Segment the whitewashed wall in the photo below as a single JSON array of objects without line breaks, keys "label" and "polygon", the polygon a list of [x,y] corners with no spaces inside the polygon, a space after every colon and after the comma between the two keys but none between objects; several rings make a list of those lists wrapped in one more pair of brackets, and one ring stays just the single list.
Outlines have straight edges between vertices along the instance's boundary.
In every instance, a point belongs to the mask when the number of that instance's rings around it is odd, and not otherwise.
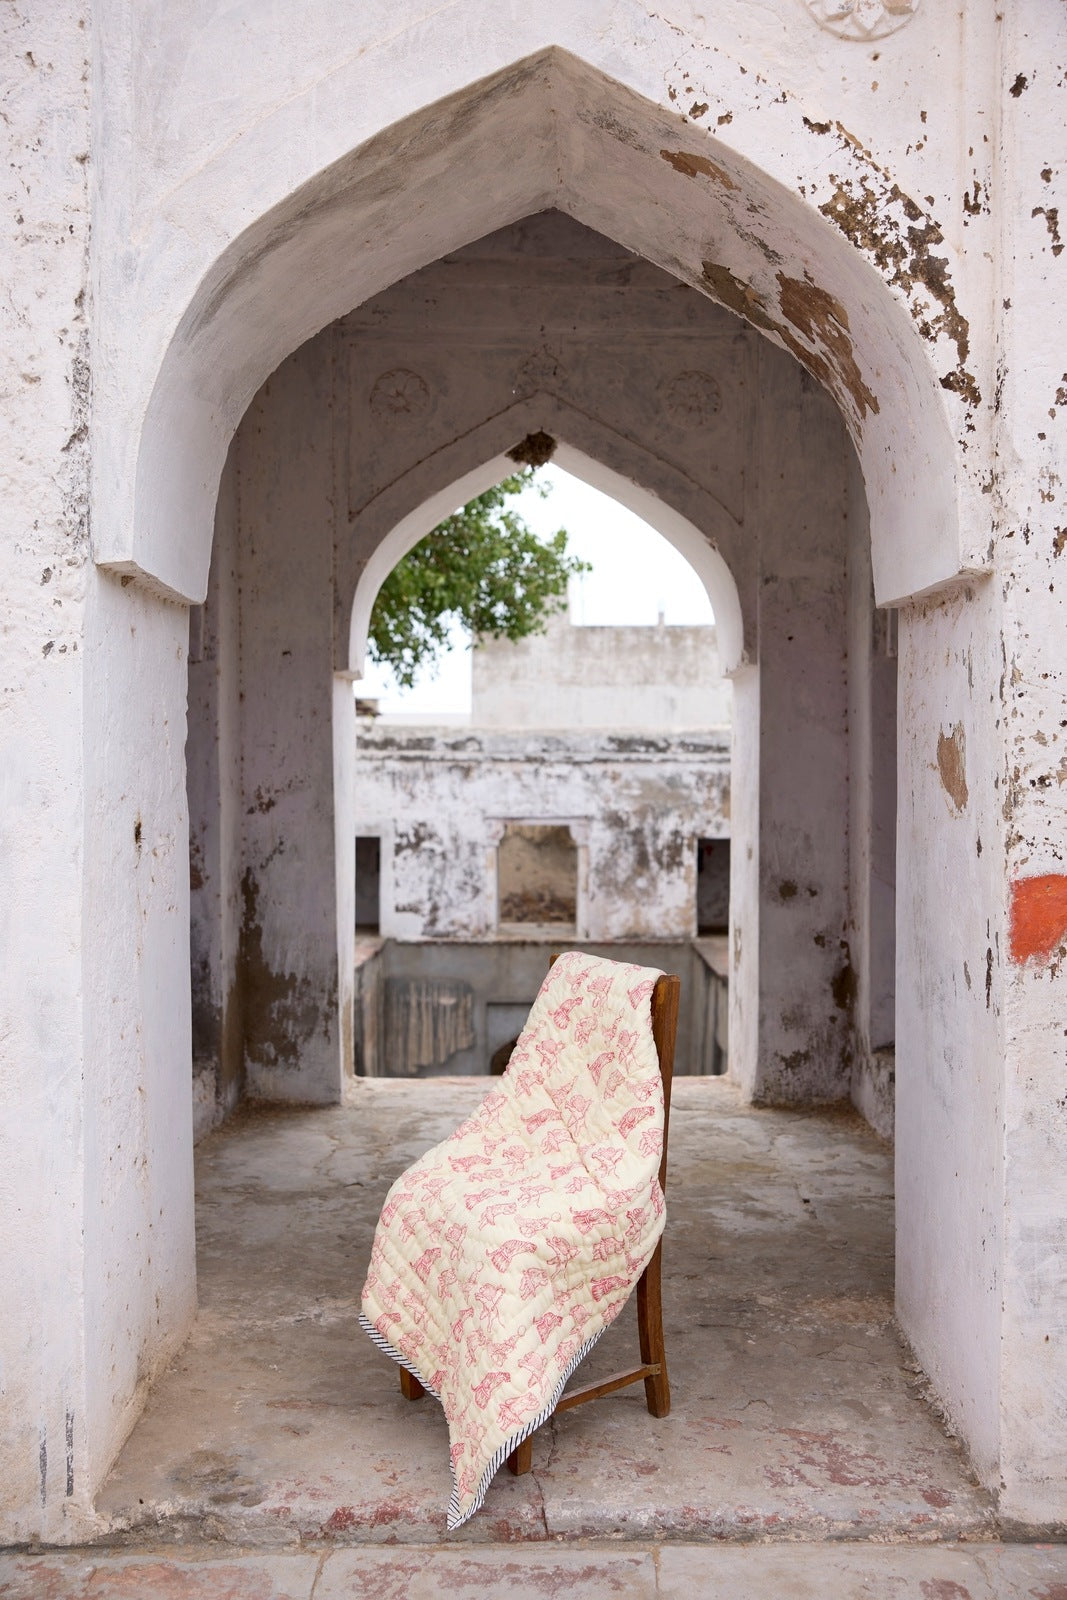
[{"label": "whitewashed wall", "polygon": [[[472,654],[472,727],[557,729],[642,728],[666,732],[730,727],[732,687],[723,673],[714,626],[577,626],[564,612],[548,619],[544,631],[514,643],[506,639],[481,639]],[[655,571],[648,573],[648,586],[655,586]]]},{"label": "whitewashed wall", "polygon": [[[799,0],[698,11],[686,1],[576,0],[523,9],[462,0],[444,10],[320,0],[295,8],[112,0],[33,7],[6,7],[8,201],[15,228],[4,306],[6,504],[3,765],[8,835],[0,869],[11,962],[4,977],[3,1095],[19,1137],[0,1189],[8,1280],[1,1477],[5,1536],[76,1538],[89,1526],[91,1494],[158,1365],[186,1329],[193,1297],[184,777],[185,603],[204,598],[220,475],[233,432],[261,384],[304,341],[410,272],[523,215],[554,205],[620,241],[798,356],[838,403],[863,465],[877,599],[901,603],[897,1013],[900,1314],[985,1479],[1019,1525],[1061,1513],[1065,1493],[1063,1185],[1064,710],[1063,363],[1052,331],[1064,321],[1065,126],[1057,94],[1067,60],[1064,9],[1036,0],[994,8],[894,7],[879,38],[837,37]],[[747,673],[760,680],[760,749],[784,675],[764,681],[766,638],[750,606]],[[781,880],[766,833],[751,856],[763,887]],[[329,857],[338,819],[321,814],[312,831]],[[759,383],[739,397],[746,418],[762,409]],[[733,571],[742,597],[756,584],[743,558]],[[270,892],[293,894],[289,860]],[[657,455],[645,430],[626,449]],[[86,511],[97,568],[85,565]]]}]

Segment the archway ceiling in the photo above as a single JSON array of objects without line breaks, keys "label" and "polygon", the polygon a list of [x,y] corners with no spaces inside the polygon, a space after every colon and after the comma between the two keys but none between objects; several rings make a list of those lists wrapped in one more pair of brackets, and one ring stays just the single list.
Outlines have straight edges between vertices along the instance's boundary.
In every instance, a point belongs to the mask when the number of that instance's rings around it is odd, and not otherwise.
[{"label": "archway ceiling", "polygon": [[[922,212],[862,153],[845,144],[839,153],[848,182],[827,169],[823,145],[818,163],[826,199],[817,205],[788,190],[668,105],[657,105],[555,48],[520,63],[390,127],[320,173],[244,231],[208,272],[168,348],[148,409],[138,462],[136,514],[96,551],[101,564],[141,575],[168,593],[199,601],[206,591],[214,498],[228,442],[255,390],[292,350],[328,323],[400,278],[475,238],[540,209],[559,208],[710,296],[795,355],[834,396],[858,446],[870,504],[876,593],[882,604],[923,593],[982,563],[978,553],[961,548],[954,431],[964,432],[979,395],[967,365],[968,333],[953,299],[948,258],[924,270]],[[874,210],[880,220],[871,248],[884,276],[844,234],[871,227]]]}]

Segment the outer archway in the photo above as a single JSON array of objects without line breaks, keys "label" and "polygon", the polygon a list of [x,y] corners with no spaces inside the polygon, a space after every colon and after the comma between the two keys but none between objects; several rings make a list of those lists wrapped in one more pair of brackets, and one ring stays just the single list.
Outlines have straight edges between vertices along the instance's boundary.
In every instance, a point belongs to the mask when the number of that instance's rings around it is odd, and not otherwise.
[{"label": "outer archway", "polygon": [[[877,591],[882,600],[902,601],[983,564],[959,533],[958,499],[967,482],[953,438],[969,424],[978,396],[952,291],[948,249],[928,284],[921,257],[937,227],[845,136],[835,150],[841,172],[835,175],[814,154],[802,164],[803,202],[787,186],[772,134],[729,148],[687,121],[555,49],[442,102],[308,177],[221,248],[181,317],[158,369],[136,447],[136,497],[115,496],[96,550],[100,564],[171,596],[197,599],[204,595],[215,490],[228,439],[254,391],[290,349],[352,304],[499,221],[552,205],[589,221],[737,313],[771,341],[790,349],[834,396],[858,446],[870,505]],[[929,1357],[981,1463],[996,1456],[989,1385],[976,1389],[954,1359],[953,1315],[974,1328],[987,1367],[995,1344],[995,1296],[960,1279],[955,1310],[933,1315],[923,1299],[920,1260],[946,1256],[938,1191],[946,1160],[938,1155],[938,1116],[950,1150],[965,1140],[944,1103],[932,1119],[921,1096],[909,1115],[907,1160],[934,1173],[907,1219],[918,1246],[901,1283],[912,1332]],[[916,281],[947,297],[929,324],[931,348],[952,347],[956,361],[938,378],[905,307]],[[870,245],[883,279],[840,232],[864,237],[863,219],[883,205],[897,233],[887,255],[882,238]],[[780,102],[796,140],[834,138],[831,128],[806,118],[789,96],[767,96],[760,112]],[[936,916],[906,958],[902,978],[914,979],[917,962],[939,950]],[[912,731],[934,734],[944,697],[941,690],[924,700]],[[461,205],[442,183],[442,151],[474,200]],[[980,1196],[956,1230],[969,1248],[984,1201]],[[920,829],[905,832],[915,863],[925,859],[931,842]],[[979,892],[973,875],[960,875],[956,897]],[[504,169],[506,193],[487,180]],[[368,242],[363,250],[349,248],[353,232]],[[410,207],[395,204],[400,181]]]}]

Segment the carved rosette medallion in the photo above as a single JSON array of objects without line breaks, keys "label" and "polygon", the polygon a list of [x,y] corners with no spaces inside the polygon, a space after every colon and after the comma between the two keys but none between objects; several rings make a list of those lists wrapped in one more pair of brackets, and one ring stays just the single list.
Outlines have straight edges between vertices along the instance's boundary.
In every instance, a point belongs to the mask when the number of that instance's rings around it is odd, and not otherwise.
[{"label": "carved rosette medallion", "polygon": [[678,427],[695,429],[706,425],[721,407],[721,394],[717,382],[709,373],[695,369],[682,371],[663,381],[659,388],[659,396],[665,412]]},{"label": "carved rosette medallion", "polygon": [[522,359],[516,374],[516,391],[544,389],[557,389],[566,377],[566,372],[559,358],[546,346]]},{"label": "carved rosette medallion", "polygon": [[919,8],[920,0],[803,0],[806,8],[820,26],[840,38],[862,42],[878,40],[896,31],[907,23]]},{"label": "carved rosette medallion", "polygon": [[428,384],[420,375],[409,369],[397,368],[382,373],[374,383],[369,399],[370,410],[377,417],[402,421],[420,416],[428,410],[430,403],[430,392]]}]

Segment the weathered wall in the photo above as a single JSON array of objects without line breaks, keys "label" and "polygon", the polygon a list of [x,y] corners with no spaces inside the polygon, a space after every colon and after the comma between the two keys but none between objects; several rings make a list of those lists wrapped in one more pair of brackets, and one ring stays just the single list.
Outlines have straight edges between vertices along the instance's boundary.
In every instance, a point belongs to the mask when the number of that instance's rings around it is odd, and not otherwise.
[{"label": "weathered wall", "polygon": [[[1067,261],[1062,234],[1067,217],[1067,126],[1062,101],[1067,49],[1067,19],[1060,10],[1029,3],[1006,12],[1000,100],[1002,111],[998,261],[1003,318],[999,345],[997,450],[991,521],[1003,587],[1002,660],[984,637],[988,664],[980,680],[1002,720],[988,731],[990,804],[1000,806],[1008,864],[1005,874],[997,836],[993,1004],[1002,1003],[1003,1160],[1001,1461],[1004,1510],[1021,1521],[1067,1520],[1064,1464],[1067,1460],[1067,1337],[1067,1275],[1063,1220],[1067,1215],[1067,1079],[1064,1030],[1067,1025],[1067,625],[1067,369],[1062,340],[1049,334],[1067,320]],[[1002,921],[1005,876],[1011,915]]]},{"label": "weathered wall", "polygon": [[[219,476],[234,427],[269,374],[305,339],[409,272],[512,219],[555,204],[630,245],[796,353],[839,400],[864,466],[878,599],[909,602],[961,572],[997,574],[943,606],[928,596],[901,622],[898,1014],[901,1315],[985,1474],[1016,1518],[1047,1517],[1063,1505],[1063,1370],[1062,860],[1062,363],[1050,331],[1063,320],[1064,11],[1041,0],[994,7],[892,9],[877,41],[836,37],[794,0],[696,15],[686,3],[586,0],[516,11],[464,0],[442,10],[321,0],[298,8],[99,0],[91,7],[6,8],[10,213],[21,232],[7,277],[5,498],[18,532],[5,545],[5,797],[14,842],[1,865],[13,947],[33,954],[6,972],[4,1094],[18,1110],[19,1146],[2,1171],[10,1306],[19,1306],[4,1418],[5,1530],[60,1533],[90,1491],[147,1375],[185,1325],[191,1297],[191,1198],[186,1159],[189,1050],[181,731],[186,664],[181,626],[148,593],[203,598]],[[91,441],[94,555],[133,584],[90,578],[82,564],[85,441]],[[84,316],[91,342],[92,432],[68,402],[87,388],[73,348]],[[757,908],[744,868],[743,966],[752,956]],[[772,837],[744,858],[773,882]],[[92,271],[86,274],[87,179],[92,195]],[[93,1347],[92,1399],[86,1399],[83,1334]],[[67,1497],[67,1411],[72,1412],[73,1490]],[[96,609],[82,626],[82,582]],[[44,1240],[54,1269],[37,1271]]]},{"label": "weathered wall", "polygon": [[82,1229],[85,1215],[83,866],[84,614],[89,548],[88,174],[88,7],[68,2],[52,7],[46,20],[32,5],[8,5],[0,18],[0,41],[5,59],[5,135],[14,157],[4,163],[3,196],[9,230],[0,318],[0,367],[6,403],[0,410],[6,531],[0,549],[4,613],[4,687],[0,710],[0,927],[5,958],[0,979],[0,1225],[5,1265],[0,1320],[3,1401],[0,1410],[0,1538],[27,1539],[40,1528],[61,1537],[68,1510],[84,1511],[88,1482]]},{"label": "weathered wall", "polygon": [[469,940],[494,936],[498,923],[497,849],[508,820],[568,824],[578,847],[577,936],[590,940],[685,939],[696,933],[696,838],[729,835],[729,740],[724,734],[547,733],[402,727],[361,719],[357,736],[355,832],[381,834],[381,933],[392,938]]},{"label": "weathered wall", "polygon": [[[577,626],[564,614],[549,619],[545,631],[520,641],[480,640],[472,655],[472,725],[480,727],[520,727],[531,729],[635,727],[666,732],[729,726],[732,700],[729,680],[723,676],[713,626]],[[647,584],[656,584],[653,572]]]}]

